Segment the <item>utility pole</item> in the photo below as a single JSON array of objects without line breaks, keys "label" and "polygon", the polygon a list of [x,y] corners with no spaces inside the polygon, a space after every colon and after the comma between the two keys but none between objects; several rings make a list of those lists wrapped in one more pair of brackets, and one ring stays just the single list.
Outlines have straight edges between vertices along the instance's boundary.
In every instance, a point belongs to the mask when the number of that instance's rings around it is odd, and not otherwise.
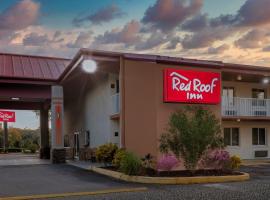
[{"label": "utility pole", "polygon": [[4,124],[4,126],[3,145],[4,151],[5,153],[8,152],[8,126],[6,121],[2,123]]}]

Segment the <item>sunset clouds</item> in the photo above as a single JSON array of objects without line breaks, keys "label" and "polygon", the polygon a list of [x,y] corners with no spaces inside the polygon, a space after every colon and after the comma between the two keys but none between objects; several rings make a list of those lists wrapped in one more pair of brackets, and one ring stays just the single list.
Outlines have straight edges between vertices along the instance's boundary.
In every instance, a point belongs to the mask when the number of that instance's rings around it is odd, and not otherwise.
[{"label": "sunset clouds", "polygon": [[[222,60],[228,62],[237,62],[249,64],[257,64],[269,66],[270,56],[270,0],[242,0],[242,4],[233,12],[226,13],[222,12],[213,14],[205,6],[208,1],[219,6],[219,1],[205,0],[153,0],[136,2],[119,0],[105,4],[80,0],[76,1],[84,2],[84,8],[74,8],[72,13],[62,11],[62,16],[66,16],[68,23],[67,27],[62,27],[62,23],[52,25],[54,13],[59,9],[67,9],[69,5],[60,4],[52,11],[46,7],[53,5],[39,0],[19,0],[0,10],[0,50],[5,51],[71,57],[80,47],[109,50],[126,51],[140,53],[151,53],[202,59]],[[70,0],[68,4],[77,5],[74,0]]]}]

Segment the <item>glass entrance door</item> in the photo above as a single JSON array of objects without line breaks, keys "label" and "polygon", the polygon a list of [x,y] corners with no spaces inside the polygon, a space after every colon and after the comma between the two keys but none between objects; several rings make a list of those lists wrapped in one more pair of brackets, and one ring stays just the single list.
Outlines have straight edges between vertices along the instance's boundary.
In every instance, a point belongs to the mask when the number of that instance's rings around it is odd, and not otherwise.
[{"label": "glass entrance door", "polygon": [[74,158],[75,160],[79,160],[79,146],[80,148],[79,139],[79,132],[75,132],[74,135]]}]

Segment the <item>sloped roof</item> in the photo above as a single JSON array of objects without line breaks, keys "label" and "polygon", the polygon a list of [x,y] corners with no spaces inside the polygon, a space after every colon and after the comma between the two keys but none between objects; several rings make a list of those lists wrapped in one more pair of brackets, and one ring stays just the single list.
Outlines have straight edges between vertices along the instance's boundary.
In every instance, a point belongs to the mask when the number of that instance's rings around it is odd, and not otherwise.
[{"label": "sloped roof", "polygon": [[186,65],[192,67],[204,67],[218,69],[222,71],[238,73],[243,73],[244,72],[252,74],[258,74],[266,76],[270,76],[270,67],[250,65],[240,64],[227,63],[222,61],[193,59],[179,57],[163,56],[162,55],[146,54],[130,53],[124,52],[108,51],[88,49],[82,48],[77,53],[70,62],[66,69],[59,78],[60,82],[63,81],[74,68],[75,65],[79,64],[76,62],[80,61],[80,58],[85,55],[91,57],[95,60],[96,59],[102,60],[113,59],[120,61],[121,57],[128,60],[140,61],[151,62],[162,64],[182,65]]},{"label": "sloped roof", "polygon": [[7,79],[21,79],[19,80],[26,79],[30,80],[49,81],[57,81],[60,76],[68,65],[70,61],[69,59],[46,57],[37,56],[23,55],[12,54],[0,53],[0,79],[6,78]]}]

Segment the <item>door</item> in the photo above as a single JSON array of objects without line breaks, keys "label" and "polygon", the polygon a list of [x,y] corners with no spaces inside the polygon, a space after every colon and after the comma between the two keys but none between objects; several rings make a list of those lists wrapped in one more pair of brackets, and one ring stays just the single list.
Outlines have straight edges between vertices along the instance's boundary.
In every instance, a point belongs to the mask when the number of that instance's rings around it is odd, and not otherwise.
[{"label": "door", "polygon": [[79,139],[79,132],[75,132],[74,135],[74,159],[78,160],[79,158],[79,146],[80,148]]},{"label": "door", "polygon": [[234,104],[234,88],[232,87],[223,87],[223,98],[224,96],[227,102],[228,106],[233,106]]}]

